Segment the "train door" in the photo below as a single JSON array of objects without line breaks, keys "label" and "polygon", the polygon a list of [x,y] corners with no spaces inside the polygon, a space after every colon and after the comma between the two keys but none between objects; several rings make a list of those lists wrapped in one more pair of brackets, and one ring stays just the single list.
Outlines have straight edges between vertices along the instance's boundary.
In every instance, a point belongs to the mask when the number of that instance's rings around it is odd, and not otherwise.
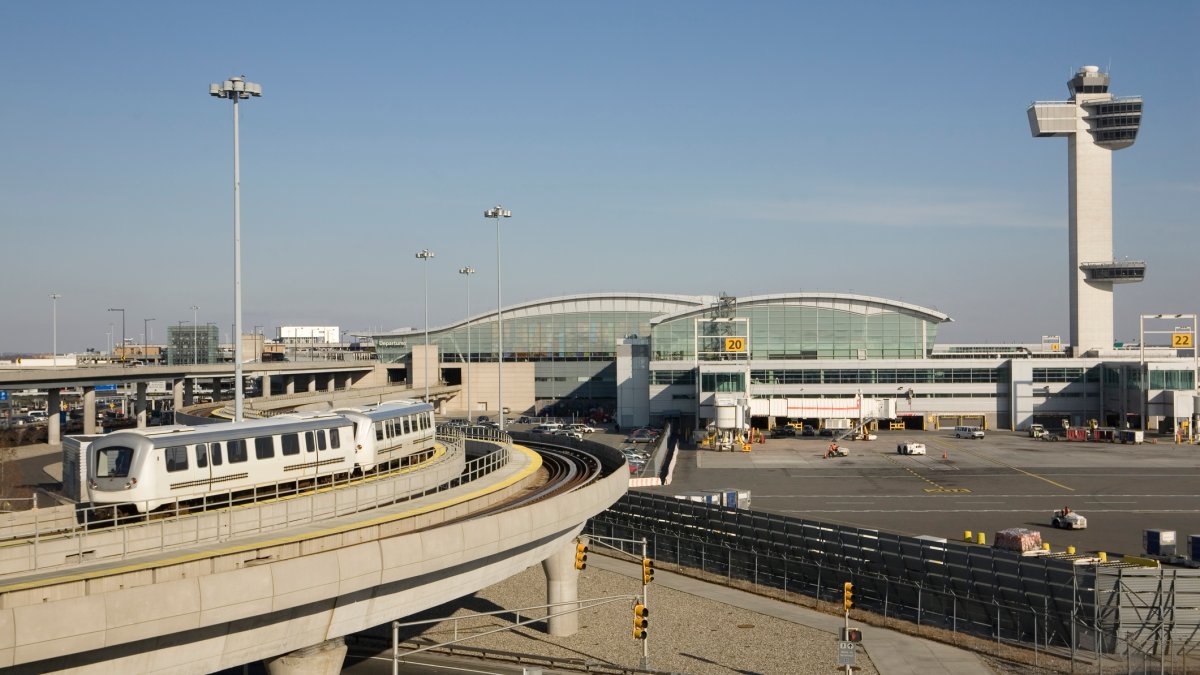
[{"label": "train door", "polygon": [[189,473],[193,480],[195,487],[189,492],[197,492],[202,493],[206,492],[210,489],[212,476],[207,444],[205,443],[199,443],[192,447],[192,459],[194,463],[194,467]]}]

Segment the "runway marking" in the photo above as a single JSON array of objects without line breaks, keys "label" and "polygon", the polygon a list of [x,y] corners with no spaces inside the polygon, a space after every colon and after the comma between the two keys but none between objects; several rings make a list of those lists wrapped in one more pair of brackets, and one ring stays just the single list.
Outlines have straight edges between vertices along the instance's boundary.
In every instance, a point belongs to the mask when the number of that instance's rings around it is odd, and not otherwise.
[{"label": "runway marking", "polygon": [[970,449],[961,446],[958,450],[965,452],[975,457],[1018,472],[1028,476],[1048,483],[1068,491],[1074,492],[1075,489],[1034,473],[1030,472],[978,453]]},{"label": "runway marking", "polygon": [[969,493],[972,491],[967,488],[947,488],[939,487],[937,488],[924,488],[925,493]]}]

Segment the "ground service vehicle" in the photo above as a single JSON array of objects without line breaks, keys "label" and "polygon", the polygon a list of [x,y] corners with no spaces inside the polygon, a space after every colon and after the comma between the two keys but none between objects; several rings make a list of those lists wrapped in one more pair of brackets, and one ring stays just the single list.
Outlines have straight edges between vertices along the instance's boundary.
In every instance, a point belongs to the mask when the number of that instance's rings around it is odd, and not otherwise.
[{"label": "ground service vehicle", "polygon": [[1044,425],[1040,424],[1031,424],[1029,428],[1029,437],[1034,438],[1041,438],[1046,432]]},{"label": "ground service vehicle", "polygon": [[1054,511],[1051,521],[1051,525],[1056,528],[1063,529],[1087,529],[1087,518],[1066,508],[1063,509]]},{"label": "ground service vehicle", "polygon": [[146,512],[168,503],[204,498],[209,492],[224,492],[281,482],[317,481],[335,475],[351,475],[418,461],[432,456],[435,448],[435,429],[432,405],[414,401],[393,401],[374,406],[317,413],[293,413],[260,420],[194,426],[176,425],[117,431],[92,442],[87,451],[88,493],[93,505],[130,503],[135,511]]},{"label": "ground service vehicle", "polygon": [[981,439],[985,437],[985,433],[979,426],[956,426],[954,429],[954,434],[955,438]]},{"label": "ground service vehicle", "polygon": [[918,455],[926,455],[926,449],[925,444],[909,441],[897,445],[897,454]]}]

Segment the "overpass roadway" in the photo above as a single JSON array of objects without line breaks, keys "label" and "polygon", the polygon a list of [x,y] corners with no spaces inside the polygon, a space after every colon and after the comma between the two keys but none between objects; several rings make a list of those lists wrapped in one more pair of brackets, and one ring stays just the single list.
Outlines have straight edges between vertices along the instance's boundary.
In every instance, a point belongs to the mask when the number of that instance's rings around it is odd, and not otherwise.
[{"label": "overpass roadway", "polygon": [[[466,440],[471,451],[491,450],[491,454],[463,464],[452,441],[437,465],[415,472],[293,498],[112,528],[10,538],[0,543],[0,666],[16,672],[151,673],[206,673],[268,658],[273,672],[336,672],[344,652],[340,637],[397,619],[479,590],[541,561],[546,570],[550,602],[576,600],[573,540],[588,518],[606,509],[626,491],[627,475],[620,458],[600,451],[602,467],[587,483],[565,488],[549,483],[540,454],[498,436],[490,440]],[[412,481],[432,476],[441,489],[396,502],[397,497],[425,488]],[[574,614],[569,621],[551,622],[550,632],[565,635],[575,632]]]}]

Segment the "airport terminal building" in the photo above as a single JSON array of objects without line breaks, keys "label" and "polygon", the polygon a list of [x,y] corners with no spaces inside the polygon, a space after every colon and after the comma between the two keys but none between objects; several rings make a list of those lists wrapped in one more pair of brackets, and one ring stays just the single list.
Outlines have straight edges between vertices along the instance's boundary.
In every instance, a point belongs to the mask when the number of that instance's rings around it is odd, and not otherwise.
[{"label": "airport terminal building", "polygon": [[503,365],[499,366],[496,311],[428,331],[430,347],[426,353],[424,331],[414,330],[372,336],[380,362],[396,364],[415,387],[426,379],[463,385],[462,394],[445,406],[445,414],[475,414],[498,409],[497,374],[502,366],[504,404],[510,415],[609,412],[622,427],[676,420],[686,428],[704,428],[716,418],[716,407],[733,400],[746,409],[753,425],[762,428],[801,418],[822,425],[862,416],[865,408],[882,422],[920,430],[962,425],[1021,430],[1036,422],[1051,427],[1087,425],[1092,419],[1102,426],[1171,430],[1196,413],[1196,361],[1193,353],[1164,349],[1112,349],[1076,358],[1056,340],[1032,345],[937,345],[938,327],[952,318],[936,310],[877,297],[835,293],[797,292],[739,298],[628,293],[601,293],[550,298],[503,308]]}]

